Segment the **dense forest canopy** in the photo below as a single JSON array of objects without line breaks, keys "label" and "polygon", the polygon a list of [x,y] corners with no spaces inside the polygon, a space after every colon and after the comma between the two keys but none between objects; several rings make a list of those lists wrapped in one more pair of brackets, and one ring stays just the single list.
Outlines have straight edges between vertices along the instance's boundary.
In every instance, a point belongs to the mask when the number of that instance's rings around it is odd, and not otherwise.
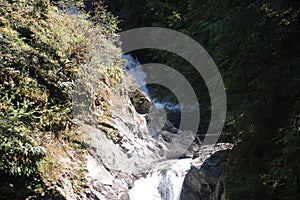
[{"label": "dense forest canopy", "polygon": [[[234,139],[237,144],[231,153],[228,168],[227,190],[229,199],[299,199],[300,164],[299,160],[300,140],[300,115],[300,55],[300,1],[289,1],[240,1],[190,0],[186,1],[178,0],[145,1],[127,0],[112,1],[106,0],[113,12],[121,18],[124,29],[147,26],[153,26],[164,27],[177,30],[190,36],[199,42],[212,56],[223,76],[226,88],[229,110],[227,114],[226,130],[234,135]],[[165,52],[156,52],[156,59],[182,71],[191,80],[200,79],[193,73],[189,73],[189,66],[183,61]],[[199,92],[199,80],[194,90]]]}]

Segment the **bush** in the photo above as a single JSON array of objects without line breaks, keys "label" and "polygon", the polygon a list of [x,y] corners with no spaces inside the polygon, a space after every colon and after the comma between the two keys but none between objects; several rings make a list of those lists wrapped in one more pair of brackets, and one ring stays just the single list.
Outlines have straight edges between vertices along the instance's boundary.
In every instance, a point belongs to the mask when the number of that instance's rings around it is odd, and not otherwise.
[{"label": "bush", "polygon": [[[66,10],[60,10],[50,5],[49,0],[0,0],[0,126],[0,163],[1,187],[10,189],[1,191],[0,196],[9,199],[23,199],[31,192],[36,189],[41,193],[45,192],[44,184],[38,167],[47,152],[42,146],[45,139],[56,140],[65,139],[67,144],[72,141],[71,135],[76,130],[70,130],[72,125],[72,92],[74,88],[74,81],[80,68],[85,65],[94,70],[93,76],[99,77],[102,73],[116,69],[120,64],[120,57],[118,61],[116,55],[120,56],[120,50],[113,45],[117,40],[117,35],[113,33],[116,27],[116,21],[112,21],[112,29],[109,29],[110,20],[105,20],[106,12],[101,10],[104,26],[86,19],[90,16],[84,14],[72,15]],[[94,89],[98,89],[100,80],[96,79]],[[14,194],[18,189],[27,193],[25,194]],[[53,162],[47,159],[43,162]],[[10,194],[3,194],[7,190]]]},{"label": "bush", "polygon": [[12,133],[4,133],[6,134],[1,133],[0,138],[0,153],[2,156],[0,162],[0,171],[5,174],[10,176],[19,177],[29,177],[35,173],[42,159],[45,155],[46,151],[44,147],[38,146],[34,146],[33,141],[25,137],[24,135],[22,139],[19,135],[15,135]]}]

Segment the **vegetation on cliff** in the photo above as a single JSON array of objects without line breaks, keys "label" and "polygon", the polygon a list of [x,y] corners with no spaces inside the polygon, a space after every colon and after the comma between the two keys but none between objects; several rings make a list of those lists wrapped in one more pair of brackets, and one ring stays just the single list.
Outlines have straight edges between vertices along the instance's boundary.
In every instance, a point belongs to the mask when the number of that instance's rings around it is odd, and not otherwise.
[{"label": "vegetation on cliff", "polygon": [[[48,0],[0,0],[0,117],[0,174],[1,178],[0,185],[0,199],[45,199],[49,198],[62,199],[62,195],[55,188],[59,183],[58,176],[69,170],[76,174],[71,177],[81,191],[84,187],[84,182],[85,163],[82,156],[85,152],[82,142],[78,139],[75,126],[71,121],[72,115],[71,92],[76,74],[82,65],[87,63],[92,64],[108,76],[116,75],[114,66],[120,66],[121,62],[109,63],[105,62],[107,54],[120,58],[120,51],[110,51],[116,40],[117,21],[100,4],[93,20],[88,21],[89,16],[82,11],[80,15],[74,15],[68,10],[52,6]],[[81,164],[75,165],[64,164],[63,159],[68,158],[69,154]],[[95,52],[96,45],[99,55],[90,60],[91,52]],[[68,9],[73,4],[65,4]]]},{"label": "vegetation on cliff", "polygon": [[[300,164],[298,158],[300,150],[300,114],[299,88],[300,4],[297,0],[281,1],[264,0],[260,1],[170,0],[158,1],[148,0],[144,1],[128,0],[107,1],[110,8],[121,16],[127,28],[146,26],[157,26],[175,29],[191,36],[207,49],[215,61],[221,72],[225,82],[229,106],[226,128],[237,144],[230,154],[227,173],[226,187],[228,199],[299,199]],[[71,122],[72,114],[71,91],[80,66],[87,64],[96,68],[104,76],[98,87],[108,85],[112,88],[122,81],[122,73],[117,66],[121,65],[120,50],[115,45],[116,41],[117,21],[103,6],[102,1],[91,1],[69,0],[74,4],[63,4],[67,1],[51,1],[59,7],[52,6],[48,0],[0,0],[0,153],[1,199],[64,199],[63,195],[55,189],[61,184],[58,176],[69,171],[75,172],[71,179],[76,183],[78,192],[85,187],[84,174],[86,170],[84,158],[85,150],[81,140],[77,136],[75,125]],[[204,107],[203,112],[209,120],[209,97],[202,94],[206,89],[204,83],[199,84],[200,78],[185,61],[166,52],[154,50],[157,59],[179,70],[191,82]],[[99,122],[105,125],[105,117],[110,117],[107,101],[101,100],[108,94],[103,90],[97,91],[99,97],[95,103],[105,112]],[[115,134],[107,131],[107,137],[117,143],[118,139]],[[71,165],[72,159],[65,163],[60,161],[70,156],[80,164]],[[85,14],[82,9],[91,10],[92,16]],[[74,15],[73,5],[78,6]]]}]

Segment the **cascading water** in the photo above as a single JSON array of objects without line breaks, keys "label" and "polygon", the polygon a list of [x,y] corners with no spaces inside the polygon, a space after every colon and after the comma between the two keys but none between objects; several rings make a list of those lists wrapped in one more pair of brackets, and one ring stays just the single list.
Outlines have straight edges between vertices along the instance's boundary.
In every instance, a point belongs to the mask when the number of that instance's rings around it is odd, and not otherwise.
[{"label": "cascading water", "polygon": [[[148,174],[146,177],[136,180],[132,189],[130,190],[129,195],[131,200],[180,200],[181,191],[185,176],[193,164],[193,158],[186,158],[184,159],[176,159],[164,161],[156,164]],[[139,62],[130,55],[123,55],[123,59],[127,60],[126,68],[130,74],[134,77],[141,88],[145,93],[149,95],[149,91],[146,85],[147,81],[147,74],[143,70]],[[198,158],[198,166],[200,161],[200,165],[215,152],[221,150],[228,149],[230,145],[226,144],[219,144],[215,146],[211,145],[200,146],[200,151],[201,153]],[[171,103],[167,102],[157,102],[152,99],[152,100],[157,110],[163,109],[176,111],[176,112],[180,111],[181,107],[180,105],[175,105]]]},{"label": "cascading water", "polygon": [[125,67],[128,72],[133,76],[138,84],[141,88],[143,92],[144,92],[148,95],[149,95],[149,91],[146,85],[147,74],[142,70],[142,67],[138,60],[133,58],[131,55],[127,54],[123,55],[122,56],[122,57],[125,61],[126,59],[126,65]]},{"label": "cascading water", "polygon": [[[152,169],[146,178],[142,178],[134,182],[134,187],[130,191],[130,200],[138,200],[142,199],[147,200],[179,200],[181,190],[185,175],[190,168],[191,158],[186,159],[176,160],[170,160],[159,163]],[[136,81],[144,92],[149,96],[149,91],[146,85],[147,81],[147,74],[143,70],[141,65],[137,59],[135,59],[130,55],[123,55],[122,58],[126,60],[126,70],[134,77]],[[166,109],[171,110],[178,112],[180,109],[180,105],[175,105],[171,103],[165,102],[162,103],[152,99],[152,101],[158,110]]]},{"label": "cascading water", "polygon": [[[138,60],[133,58],[131,55],[127,54],[123,55],[122,56],[122,57],[125,61],[126,59],[126,65],[125,67],[128,72],[133,76],[143,92],[144,92],[149,96],[150,94],[146,84],[147,82],[147,74],[143,71],[142,66]],[[169,102],[161,102],[154,98],[152,101],[158,110],[159,109],[164,109],[178,111],[182,108],[181,107],[180,105]]]},{"label": "cascading water", "polygon": [[190,168],[191,163],[192,159],[190,158],[185,159],[175,160],[170,160],[159,163],[149,173],[146,178],[142,178],[134,182],[134,187],[130,191],[129,195],[131,200],[141,200],[139,199],[148,200],[179,200],[181,192],[183,182],[186,174]]},{"label": "cascading water", "polygon": [[[147,87],[147,75],[143,70],[142,66],[138,60],[133,58],[131,55],[128,54],[122,55],[122,57],[126,62],[125,69],[133,76],[143,92],[145,93],[149,96],[151,96],[148,88]],[[172,103],[173,102],[163,102],[159,101],[155,98],[151,98],[151,100],[155,106],[157,110],[164,110],[171,115],[175,115],[177,116],[175,120],[176,121],[178,121],[180,117],[179,117],[181,109],[181,105]]]},{"label": "cascading water", "polygon": [[232,148],[232,144],[226,143],[220,143],[216,145],[205,145],[201,146],[199,152],[201,152],[195,160],[191,158],[171,160],[164,161],[154,165],[152,169],[145,178],[141,178],[134,182],[134,187],[130,190],[129,195],[131,200],[141,200],[139,199],[148,200],[180,200],[181,192],[185,176],[191,167],[192,165],[199,167],[203,164],[205,160],[213,154],[218,151]]}]

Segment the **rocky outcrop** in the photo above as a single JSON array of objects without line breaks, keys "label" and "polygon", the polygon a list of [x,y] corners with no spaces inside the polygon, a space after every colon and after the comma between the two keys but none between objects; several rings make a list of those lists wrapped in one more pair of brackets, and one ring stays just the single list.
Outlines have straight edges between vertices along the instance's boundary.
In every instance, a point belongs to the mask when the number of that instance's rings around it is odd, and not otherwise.
[{"label": "rocky outcrop", "polygon": [[201,166],[197,166],[197,162],[192,166],[185,178],[182,189],[181,194],[180,200],[221,200],[225,199],[225,195],[224,184],[223,180],[225,171],[228,153],[229,150],[223,150],[215,153],[204,162]]},{"label": "rocky outcrop", "polygon": [[140,90],[135,90],[134,92],[130,92],[130,98],[131,102],[135,108],[137,112],[141,114],[145,114],[148,113],[152,104],[151,100]]},{"label": "rocky outcrop", "polygon": [[[131,75],[122,70],[122,81],[113,86],[113,79],[105,77],[116,73],[103,74],[102,79],[107,81],[102,81],[100,89],[96,88],[95,98],[90,90],[86,92],[90,95],[90,100],[86,101],[86,95],[82,102],[78,97],[79,102],[85,103],[89,101],[91,105],[83,107],[78,107],[75,117],[73,121],[78,128],[78,136],[85,145],[88,151],[86,158],[87,171],[86,175],[87,185],[85,192],[88,199],[120,199],[125,200],[129,199],[128,193],[135,180],[145,175],[155,163],[171,158],[178,158],[186,149],[193,140],[192,134],[182,131],[177,130],[172,124],[155,112],[150,109],[152,103],[146,95],[141,90]],[[93,83],[89,83],[89,79],[83,79],[91,75],[83,73],[80,78],[85,80],[84,85],[88,85],[93,86]],[[76,195],[68,194],[69,198]],[[78,94],[84,93],[78,90]],[[65,184],[67,189],[69,184]]]},{"label": "rocky outcrop", "polygon": [[[92,22],[87,20],[85,15],[81,16],[79,11],[61,12],[62,7],[57,8],[51,7],[48,0],[28,0],[17,3],[13,1],[0,1],[1,12],[9,13],[0,19],[2,40],[3,44],[0,48],[4,61],[0,79],[1,93],[4,98],[0,99],[0,109],[5,115],[0,116],[2,122],[0,126],[0,141],[4,142],[0,149],[6,153],[2,160],[6,160],[0,168],[1,181],[0,186],[6,194],[0,193],[0,199],[56,199],[49,196],[57,196],[61,199],[73,200],[78,199],[86,200],[129,199],[128,192],[135,180],[147,173],[154,164],[161,161],[178,157],[183,154],[195,138],[192,133],[178,130],[159,112],[151,112],[152,104],[148,97],[140,89],[136,81],[124,70],[124,62],[121,58],[118,36],[102,29],[108,24],[99,26]],[[20,177],[30,177],[31,185],[26,185],[27,180],[22,182]],[[25,193],[15,186],[24,184]],[[184,157],[190,157],[196,149],[192,149]],[[41,185],[31,174],[39,175]],[[43,161],[38,162],[45,147]],[[9,179],[12,175],[16,184]],[[3,177],[3,172],[10,176]]]}]

